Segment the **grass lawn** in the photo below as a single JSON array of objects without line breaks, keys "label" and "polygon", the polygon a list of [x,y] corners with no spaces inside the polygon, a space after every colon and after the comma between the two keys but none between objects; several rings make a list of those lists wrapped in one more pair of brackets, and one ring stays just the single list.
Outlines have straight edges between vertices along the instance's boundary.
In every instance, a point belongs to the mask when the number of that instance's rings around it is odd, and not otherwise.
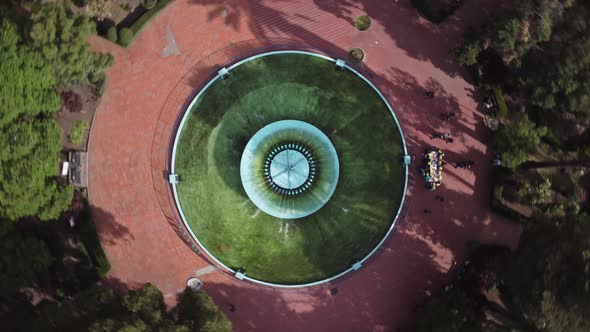
[{"label": "grass lawn", "polygon": [[[346,269],[373,249],[386,233],[396,214],[402,198],[405,173],[402,165],[403,147],[400,132],[386,106],[370,86],[347,70],[336,71],[332,62],[305,55],[290,54],[269,56],[245,63],[232,71],[228,78],[216,81],[194,106],[181,133],[175,163],[181,181],[177,186],[180,203],[192,230],[209,251],[230,268],[244,270],[247,276],[270,282],[288,284],[312,282],[332,276]],[[339,183],[330,201],[317,212],[305,218],[290,220],[277,219],[260,211],[250,202],[241,184],[239,166],[244,147],[253,134],[269,123],[287,119],[306,121],[323,131],[331,140],[338,154],[340,166]]]}]

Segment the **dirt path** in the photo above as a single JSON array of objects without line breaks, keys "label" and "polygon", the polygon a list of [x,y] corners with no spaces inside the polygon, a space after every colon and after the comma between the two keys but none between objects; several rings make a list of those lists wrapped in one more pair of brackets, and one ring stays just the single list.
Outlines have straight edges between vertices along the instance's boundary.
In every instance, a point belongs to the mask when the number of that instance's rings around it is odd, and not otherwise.
[{"label": "dirt path", "polygon": [[[375,0],[361,2],[320,0],[276,1],[238,1],[176,0],[149,24],[129,48],[124,49],[99,38],[91,39],[94,49],[111,52],[117,61],[109,71],[104,93],[95,117],[89,144],[89,193],[100,235],[112,264],[109,282],[121,290],[151,281],[162,290],[168,303],[174,303],[176,293],[183,289],[187,278],[198,274],[205,287],[232,320],[237,331],[393,331],[410,327],[413,317],[412,308],[441,287],[450,277],[448,270],[454,260],[461,261],[465,253],[465,242],[471,240],[515,245],[520,229],[492,214],[489,209],[491,151],[488,145],[490,133],[484,125],[473,88],[465,79],[463,70],[448,61],[448,50],[460,39],[462,27],[480,21],[499,1],[469,1],[447,24],[435,26],[420,18],[406,0],[391,1]],[[444,202],[435,201],[435,195],[424,188],[419,174],[412,167],[406,204],[397,228],[381,250],[361,270],[331,284],[298,290],[281,290],[247,284],[208,267],[206,260],[194,253],[180,235],[166,188],[165,159],[174,124],[185,101],[216,67],[261,50],[287,47],[314,50],[342,59],[351,47],[362,47],[366,53],[366,62],[359,69],[376,84],[393,106],[402,125],[410,151],[420,156],[424,148],[434,144],[444,149],[448,162],[471,158],[476,165],[470,170],[446,168],[442,187],[435,193],[444,196]],[[355,16],[366,13],[373,19],[369,31],[359,32],[352,26]],[[434,132],[451,132],[456,140],[451,144],[429,139]],[[439,113],[456,112],[458,117],[451,122],[441,121]],[[425,89],[435,91],[434,99],[424,98]],[[424,215],[424,208],[432,209],[432,214]],[[235,306],[236,312],[229,312],[230,304]]]}]

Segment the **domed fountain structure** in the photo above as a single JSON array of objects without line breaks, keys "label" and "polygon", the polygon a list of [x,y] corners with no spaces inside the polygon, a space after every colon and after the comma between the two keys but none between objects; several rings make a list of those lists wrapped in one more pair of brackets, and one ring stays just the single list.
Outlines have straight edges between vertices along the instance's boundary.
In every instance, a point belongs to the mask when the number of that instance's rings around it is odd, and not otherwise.
[{"label": "domed fountain structure", "polygon": [[336,189],[339,175],[339,165],[337,153],[329,138],[320,130],[314,126],[303,121],[291,120],[282,120],[267,125],[254,134],[246,146],[241,159],[240,168],[241,181],[245,191],[252,202],[262,211],[272,216],[283,219],[296,219],[305,217],[317,211],[326,204]]}]

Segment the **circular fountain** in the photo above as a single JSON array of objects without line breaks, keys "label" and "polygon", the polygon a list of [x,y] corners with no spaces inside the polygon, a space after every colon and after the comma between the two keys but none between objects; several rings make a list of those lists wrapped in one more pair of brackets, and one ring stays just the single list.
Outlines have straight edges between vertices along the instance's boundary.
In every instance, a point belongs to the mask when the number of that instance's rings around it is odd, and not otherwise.
[{"label": "circular fountain", "polygon": [[254,134],[247,144],[242,155],[240,166],[240,178],[245,191],[250,200],[262,211],[274,217],[284,219],[298,219],[309,215],[317,211],[326,204],[336,189],[339,175],[339,165],[337,153],[333,145],[325,134],[314,126],[302,121],[294,120],[282,120],[267,125]]},{"label": "circular fountain", "polygon": [[359,268],[384,241],[393,228],[402,203],[408,174],[401,161],[407,153],[402,134],[392,109],[380,93],[368,80],[351,68],[325,56],[301,51],[279,51],[260,54],[237,62],[215,76],[194,96],[178,126],[171,157],[170,179],[177,209],[186,230],[198,245],[200,250],[221,268],[234,274],[237,278],[272,286],[301,287],[327,282]]}]

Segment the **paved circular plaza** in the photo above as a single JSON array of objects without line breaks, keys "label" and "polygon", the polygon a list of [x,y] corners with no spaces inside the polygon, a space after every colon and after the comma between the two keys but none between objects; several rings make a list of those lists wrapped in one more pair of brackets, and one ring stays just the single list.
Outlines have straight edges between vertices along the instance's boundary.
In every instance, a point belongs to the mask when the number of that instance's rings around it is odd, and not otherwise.
[{"label": "paved circular plaza", "polygon": [[[393,331],[412,327],[413,308],[439,289],[450,277],[452,263],[463,259],[467,240],[514,245],[519,237],[518,228],[493,215],[489,209],[491,151],[488,146],[489,136],[477,107],[475,88],[464,79],[464,71],[448,60],[448,50],[460,40],[463,27],[476,24],[498,6],[498,1],[488,0],[465,4],[452,19],[441,25],[432,25],[418,16],[408,1],[388,2],[372,0],[357,3],[305,0],[293,2],[263,0],[214,2],[193,0],[176,0],[154,18],[126,49],[99,38],[90,40],[94,49],[112,53],[116,64],[109,69],[103,95],[93,122],[89,143],[89,196],[98,231],[112,266],[107,282],[121,290],[131,289],[149,281],[162,290],[167,303],[172,305],[189,278],[196,277],[233,322],[236,331]],[[476,162],[471,170],[449,168],[437,193],[445,197],[444,203],[437,201],[422,185],[411,167],[406,200],[394,232],[377,252],[357,270],[342,278],[326,284],[298,289],[281,289],[252,284],[216,268],[209,257],[202,253],[181,223],[170,192],[169,175],[170,144],[186,104],[220,68],[253,55],[273,50],[298,49],[344,59],[353,47],[364,49],[366,59],[354,68],[374,83],[394,109],[405,135],[409,152],[419,154],[429,145],[431,132],[452,132],[455,142],[441,146],[449,159],[470,159]],[[353,26],[354,18],[362,13],[371,17],[371,27],[362,33]],[[457,112],[457,120],[452,123],[439,121],[438,113]],[[376,135],[374,131],[358,126],[356,131],[365,136]],[[435,91],[434,99],[424,98],[424,90]],[[370,217],[373,211],[367,208],[361,216]],[[421,211],[431,209],[433,214],[426,215]],[[338,187],[344,182],[340,173]]]}]

